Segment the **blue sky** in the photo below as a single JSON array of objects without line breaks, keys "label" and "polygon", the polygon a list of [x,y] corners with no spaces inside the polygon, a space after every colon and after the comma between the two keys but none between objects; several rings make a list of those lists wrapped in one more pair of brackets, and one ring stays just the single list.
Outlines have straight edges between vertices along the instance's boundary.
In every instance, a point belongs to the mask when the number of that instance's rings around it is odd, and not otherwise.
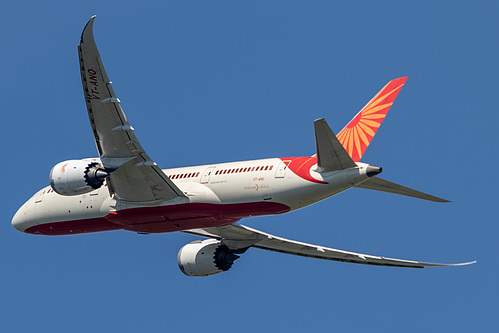
[{"label": "blue sky", "polygon": [[[0,85],[4,120],[1,133],[4,151],[1,167],[3,182],[0,233],[0,329],[7,332],[100,331],[216,331],[229,329],[244,332],[262,331],[415,332],[497,331],[498,283],[497,163],[498,90],[497,3],[490,1],[419,2],[415,4],[362,1],[346,4],[329,1],[91,1],[83,3],[26,1],[3,3]],[[97,156],[82,94],[76,47],[85,22],[96,13],[95,35],[107,72],[142,145],[162,168],[271,157],[310,155],[314,153],[313,120],[324,116],[337,133],[387,81],[402,76],[410,77],[362,160],[384,168],[382,177],[453,201],[449,204],[439,204],[381,193],[354,189],[294,213],[243,221],[247,225],[285,237],[365,253],[437,262],[479,261],[476,265],[457,268],[401,269],[355,265],[308,259],[251,249],[226,273],[207,278],[188,278],[176,267],[177,250],[196,237],[178,233],[144,236],[122,231],[78,236],[46,237],[21,234],[9,224],[18,207],[40,188],[47,185],[50,168],[62,160]]]}]

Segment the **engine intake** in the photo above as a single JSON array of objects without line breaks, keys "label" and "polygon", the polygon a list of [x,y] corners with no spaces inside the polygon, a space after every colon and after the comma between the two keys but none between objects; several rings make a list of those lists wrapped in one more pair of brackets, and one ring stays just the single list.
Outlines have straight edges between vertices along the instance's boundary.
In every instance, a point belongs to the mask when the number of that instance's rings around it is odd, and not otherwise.
[{"label": "engine intake", "polygon": [[49,178],[52,189],[58,194],[67,196],[76,195],[87,193],[99,188],[103,185],[106,177],[110,174],[105,171],[103,167],[99,162],[87,160],[68,160],[55,165],[50,172]]},{"label": "engine intake", "polygon": [[178,253],[177,260],[180,270],[185,274],[189,276],[208,276],[217,274],[230,269],[234,261],[240,257],[236,254],[243,254],[248,248],[232,250],[226,245],[221,243],[221,241],[213,239],[202,240],[196,240],[182,247]]}]

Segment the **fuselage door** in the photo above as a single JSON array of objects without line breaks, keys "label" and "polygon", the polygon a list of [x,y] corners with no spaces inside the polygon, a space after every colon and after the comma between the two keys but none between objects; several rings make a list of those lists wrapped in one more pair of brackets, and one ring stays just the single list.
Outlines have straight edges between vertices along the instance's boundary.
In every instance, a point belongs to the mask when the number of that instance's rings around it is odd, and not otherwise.
[{"label": "fuselage door", "polygon": [[276,170],[275,177],[276,178],[283,178],[285,177],[286,169],[287,171],[289,164],[292,162],[289,160],[283,160],[278,166]]},{"label": "fuselage door", "polygon": [[201,178],[201,184],[205,184],[209,182],[212,172],[214,172],[215,167],[208,167],[204,172]]},{"label": "fuselage door", "polygon": [[261,188],[262,195],[264,200],[271,200],[272,198],[270,190],[270,187],[267,185],[263,185]]},{"label": "fuselage door", "polygon": [[42,202],[44,195],[46,191],[47,190],[42,190],[44,191],[40,191],[36,194],[35,199],[35,203],[37,203]]}]

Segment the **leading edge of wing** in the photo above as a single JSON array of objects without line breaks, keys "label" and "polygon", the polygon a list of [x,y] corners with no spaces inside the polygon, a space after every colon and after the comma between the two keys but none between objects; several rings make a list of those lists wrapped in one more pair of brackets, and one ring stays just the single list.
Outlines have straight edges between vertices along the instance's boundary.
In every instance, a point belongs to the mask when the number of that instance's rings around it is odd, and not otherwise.
[{"label": "leading edge of wing", "polygon": [[148,156],[135,135],[134,129],[130,124],[112,87],[102,62],[93,34],[93,24],[96,16],[92,16],[83,30],[80,42],[78,47],[80,60],[82,82],[88,113],[100,159],[106,170],[112,171],[108,179],[112,193],[116,194],[118,199],[130,202],[147,203],[170,200],[186,197],[179,188],[171,182],[153,160]]},{"label": "leading edge of wing", "polygon": [[251,247],[277,252],[306,257],[359,264],[399,267],[417,268],[432,267],[441,267],[462,266],[476,263],[476,261],[452,264],[444,263],[433,263],[402,259],[390,258],[347,251],[296,241],[276,236],[239,224],[234,224],[226,226],[202,229],[194,229],[185,232],[197,235],[212,238],[220,239],[230,247],[231,243],[237,244],[238,243],[243,244],[246,242],[252,243]]}]

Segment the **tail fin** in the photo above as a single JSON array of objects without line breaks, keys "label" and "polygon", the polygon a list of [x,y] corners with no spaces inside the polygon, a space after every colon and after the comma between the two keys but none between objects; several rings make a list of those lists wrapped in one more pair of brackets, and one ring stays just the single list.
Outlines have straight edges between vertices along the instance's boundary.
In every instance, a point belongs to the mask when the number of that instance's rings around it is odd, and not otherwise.
[{"label": "tail fin", "polygon": [[377,130],[407,79],[407,77],[402,77],[391,81],[362,109],[338,135],[338,139],[353,160],[358,163],[369,145]]}]

